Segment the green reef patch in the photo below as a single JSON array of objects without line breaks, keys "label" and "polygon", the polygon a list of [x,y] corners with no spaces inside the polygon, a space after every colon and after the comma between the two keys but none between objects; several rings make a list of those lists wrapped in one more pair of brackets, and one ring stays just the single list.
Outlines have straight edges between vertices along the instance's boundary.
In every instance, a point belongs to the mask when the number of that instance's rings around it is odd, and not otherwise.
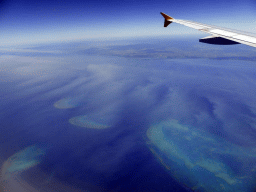
[{"label": "green reef patch", "polygon": [[2,172],[1,172],[3,180],[7,180],[12,176],[14,176],[30,168],[35,166],[40,163],[42,158],[45,153],[45,150],[37,147],[34,145],[29,147],[28,147],[21,151],[17,153],[16,153],[7,159],[4,163],[2,167]]},{"label": "green reef patch", "polygon": [[176,180],[195,191],[206,192],[221,192],[225,191],[232,192],[254,192],[256,185],[256,148],[242,147],[234,144],[224,139],[211,134],[206,131],[190,126],[181,124],[176,120],[171,120],[167,121],[163,121],[150,127],[147,131],[147,136],[150,140],[149,147],[152,152],[160,162]]},{"label": "green reef patch", "polygon": [[101,123],[91,120],[88,116],[84,115],[80,115],[82,116],[77,116],[70,119],[69,118],[69,123],[70,123],[77,126],[82,127],[94,129],[105,129],[110,127],[111,126]]},{"label": "green reef patch", "polygon": [[59,109],[63,109],[74,108],[78,106],[79,104],[79,103],[76,99],[72,98],[64,98],[54,103],[54,107]]}]

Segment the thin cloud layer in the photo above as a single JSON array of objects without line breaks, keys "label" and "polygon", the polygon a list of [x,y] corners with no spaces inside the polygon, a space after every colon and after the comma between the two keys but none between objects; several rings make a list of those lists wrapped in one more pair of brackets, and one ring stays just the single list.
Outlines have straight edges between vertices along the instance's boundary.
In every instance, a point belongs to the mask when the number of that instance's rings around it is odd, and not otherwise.
[{"label": "thin cloud layer", "polygon": [[[116,177],[128,174],[130,170],[125,170],[125,166],[133,166],[136,171],[136,162],[140,159],[139,165],[146,170],[150,167],[152,159],[148,158],[149,154],[142,146],[146,145],[145,139],[146,133],[150,126],[171,119],[176,119],[179,123],[192,126],[241,147],[251,147],[256,145],[256,124],[255,120],[256,108],[255,95],[256,89],[255,66],[253,62],[241,60],[217,60],[206,58],[209,51],[205,51],[203,47],[193,47],[193,53],[203,52],[205,56],[198,59],[185,56],[192,54],[190,48],[185,49],[188,45],[174,45],[180,50],[184,49],[182,58],[177,54],[170,59],[153,57],[147,57],[152,54],[159,55],[159,45],[149,47],[146,57],[139,57],[133,54],[127,55],[127,50],[143,50],[145,46],[132,46],[124,48],[118,47],[119,54],[106,53],[101,57],[100,53],[90,54],[81,52],[84,48],[73,46],[71,51],[66,47],[62,54],[49,57],[41,56],[2,56],[0,60],[2,64],[0,70],[2,80],[1,83],[3,90],[1,110],[13,115],[15,110],[23,110],[14,118],[23,125],[21,129],[27,134],[53,146],[46,155],[49,161],[42,162],[42,170],[48,173],[56,172],[55,177],[61,180],[65,180],[65,175],[70,175],[70,182],[74,182],[75,178],[81,181],[92,182],[92,185],[102,182],[105,189],[111,190],[123,188],[118,184]],[[68,123],[70,118],[84,116],[92,118],[94,122],[112,126],[108,129],[82,129]],[[53,103],[64,104],[64,109],[56,109]],[[111,50],[116,48],[105,45],[105,50]],[[93,175],[88,178],[87,173]],[[109,183],[113,184],[113,189]]]},{"label": "thin cloud layer", "polygon": [[26,73],[30,77],[20,77],[21,81],[20,85],[24,85],[25,91],[19,92],[19,95],[25,94],[27,95],[42,92],[42,98],[56,96],[62,99],[67,96],[79,102],[85,109],[89,110],[93,113],[103,113],[100,111],[106,111],[111,116],[113,112],[118,117],[117,111],[121,111],[128,105],[132,111],[140,111],[148,119],[155,120],[171,117],[207,129],[215,134],[219,134],[225,137],[233,139],[241,144],[254,144],[255,135],[253,105],[255,89],[251,88],[255,86],[253,68],[250,62],[230,61],[221,61],[215,62],[207,60],[186,60],[182,61],[173,59],[169,60],[161,59],[157,60],[133,59],[125,59],[120,63],[119,58],[114,57],[104,61],[98,56],[89,56],[83,65],[81,60],[76,66],[76,61],[69,57],[66,62],[63,59],[59,60],[56,58],[48,64],[46,69],[44,58],[28,59],[19,56],[19,61],[26,62],[26,71],[18,66],[10,71],[9,76],[18,73]]}]

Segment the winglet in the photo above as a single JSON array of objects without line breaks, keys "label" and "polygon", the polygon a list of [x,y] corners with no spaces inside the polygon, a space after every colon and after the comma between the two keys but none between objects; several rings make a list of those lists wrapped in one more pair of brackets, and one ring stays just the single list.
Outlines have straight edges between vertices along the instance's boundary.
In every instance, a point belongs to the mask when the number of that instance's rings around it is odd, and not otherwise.
[{"label": "winglet", "polygon": [[164,27],[166,27],[173,22],[171,20],[175,19],[171,17],[161,12],[160,12],[163,17],[165,18]]}]

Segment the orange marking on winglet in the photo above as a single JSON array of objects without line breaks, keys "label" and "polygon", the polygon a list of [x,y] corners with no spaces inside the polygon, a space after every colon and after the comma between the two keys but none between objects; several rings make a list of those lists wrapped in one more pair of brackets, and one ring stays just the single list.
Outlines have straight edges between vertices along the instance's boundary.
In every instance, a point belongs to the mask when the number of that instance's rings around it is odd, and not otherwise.
[{"label": "orange marking on winglet", "polygon": [[175,19],[171,17],[162,12],[160,12],[163,17],[167,20],[172,20]]}]

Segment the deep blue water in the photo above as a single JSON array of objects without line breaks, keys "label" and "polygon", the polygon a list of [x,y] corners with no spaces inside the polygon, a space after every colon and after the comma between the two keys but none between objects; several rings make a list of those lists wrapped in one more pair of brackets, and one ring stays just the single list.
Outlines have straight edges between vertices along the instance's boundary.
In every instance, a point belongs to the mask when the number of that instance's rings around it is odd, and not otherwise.
[{"label": "deep blue water", "polygon": [[[145,141],[145,132],[147,125],[141,114],[130,114],[133,112],[121,111],[120,118],[116,125],[106,130],[88,130],[70,125],[67,119],[80,114],[78,109],[65,109],[65,111],[53,107],[53,103],[57,101],[59,97],[48,99],[44,101],[40,101],[30,102],[37,97],[35,95],[16,100],[7,105],[5,113],[1,115],[1,149],[2,159],[6,159],[16,152],[35,144],[47,148],[47,152],[42,161],[37,168],[37,172],[44,172],[43,176],[50,175],[54,172],[54,177],[51,182],[56,178],[67,185],[73,185],[84,190],[101,191],[147,191],[151,190],[156,191],[187,191],[175,181],[171,177],[159,164],[148,148]],[[29,182],[42,189],[42,187],[48,178],[43,178],[38,175],[38,178],[34,179],[34,172],[27,172],[21,176],[26,178]],[[86,110],[82,109],[86,114]]]},{"label": "deep blue water", "polygon": [[[246,60],[235,60],[229,54],[230,50],[226,51],[219,47],[216,52],[227,57],[227,59],[208,58],[209,53],[207,49],[192,47],[194,42],[183,44],[174,44],[175,48],[171,55],[162,56],[169,52],[161,48],[161,43],[152,42],[149,50],[143,51],[148,46],[143,44],[128,46],[119,46],[102,47],[97,45],[97,51],[93,50],[88,51],[85,45],[74,46],[70,50],[68,45],[58,46],[58,53],[46,54],[44,50],[55,50],[51,47],[33,48],[40,51],[36,54],[13,52],[6,53],[1,58],[1,71],[0,132],[0,150],[2,163],[15,154],[33,145],[46,150],[43,157],[37,165],[13,175],[18,176],[35,188],[44,191],[59,191],[58,187],[73,187],[77,189],[92,191],[190,191],[183,184],[178,182],[152,151],[146,133],[150,126],[167,119],[175,119],[184,124],[188,124],[227,141],[243,147],[256,147],[255,109],[255,62]],[[81,115],[86,115],[94,121],[109,124],[110,128],[102,129],[95,129],[77,126],[69,123],[69,119]],[[221,162],[234,162],[235,172],[240,173],[240,169],[235,167],[243,167],[247,162],[242,161],[238,158],[236,163],[229,155],[220,155]],[[53,106],[63,98],[75,105],[71,108],[61,109]],[[253,51],[249,49],[243,54],[248,58]],[[198,59],[192,59],[191,53],[193,49]],[[245,47],[231,48],[238,52]]]}]

